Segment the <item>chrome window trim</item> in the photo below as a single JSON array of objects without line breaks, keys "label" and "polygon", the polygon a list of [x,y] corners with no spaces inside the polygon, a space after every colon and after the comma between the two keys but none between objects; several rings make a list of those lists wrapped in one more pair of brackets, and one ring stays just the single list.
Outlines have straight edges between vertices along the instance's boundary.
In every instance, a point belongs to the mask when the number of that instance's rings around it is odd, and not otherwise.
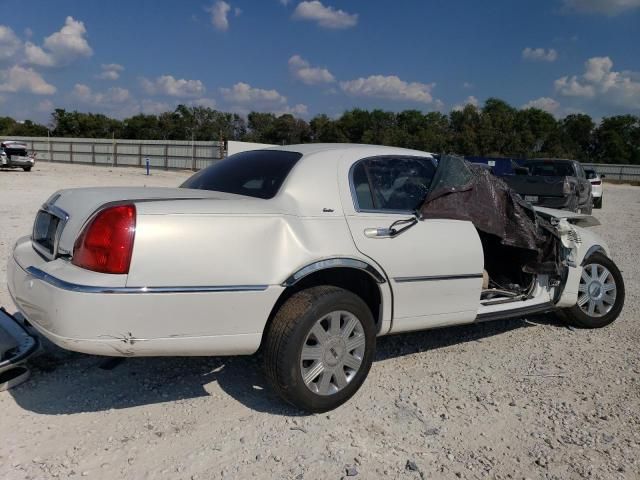
[{"label": "chrome window trim", "polygon": [[263,291],[267,289],[269,285],[234,285],[212,286],[162,286],[126,287],[93,286],[78,284],[66,281],[47,273],[36,267],[31,266],[24,271],[34,278],[49,284],[57,288],[68,291],[78,293],[122,294],[149,294],[172,293],[199,293],[222,292],[236,292]]},{"label": "chrome window trim", "polygon": [[376,155],[360,159],[353,163],[349,169],[348,177],[350,191],[354,208],[357,213],[365,213],[405,215],[415,215],[415,211],[383,209],[360,209],[353,179],[353,173],[356,166],[361,163],[368,160],[384,158],[403,159],[423,159],[430,160],[435,168],[437,168],[437,164],[433,156],[427,155],[423,156],[417,155],[399,155]]},{"label": "chrome window trim", "polygon": [[307,276],[318,271],[334,268],[353,268],[361,270],[367,273],[379,284],[386,283],[386,278],[376,268],[361,260],[349,258],[332,258],[315,262],[304,267],[298,270],[286,279],[281,285],[285,287],[289,287],[295,284]]},{"label": "chrome window trim", "polygon": [[[60,238],[65,227],[70,217],[68,213],[59,207],[54,205],[50,202],[43,204],[42,206],[36,215],[36,220],[39,212],[44,212],[56,217],[60,220],[56,231],[53,248],[53,252],[48,252],[45,248],[35,241],[34,237],[36,222],[34,221],[31,238],[33,247],[38,253],[48,260],[54,260],[58,255]],[[53,198],[53,203],[59,196],[59,195]]]}]

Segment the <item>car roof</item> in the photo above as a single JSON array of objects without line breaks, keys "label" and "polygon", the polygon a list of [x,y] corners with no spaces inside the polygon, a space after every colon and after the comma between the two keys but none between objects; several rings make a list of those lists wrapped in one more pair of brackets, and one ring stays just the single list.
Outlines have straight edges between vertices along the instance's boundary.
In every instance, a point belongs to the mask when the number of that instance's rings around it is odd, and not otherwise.
[{"label": "car roof", "polygon": [[400,155],[404,154],[409,155],[418,155],[422,156],[427,155],[433,156],[433,153],[409,149],[377,145],[340,143],[313,143],[311,144],[302,144],[274,147],[269,149],[297,152],[305,156],[330,151],[350,152],[354,153],[359,150],[367,154],[374,151],[379,154]]}]

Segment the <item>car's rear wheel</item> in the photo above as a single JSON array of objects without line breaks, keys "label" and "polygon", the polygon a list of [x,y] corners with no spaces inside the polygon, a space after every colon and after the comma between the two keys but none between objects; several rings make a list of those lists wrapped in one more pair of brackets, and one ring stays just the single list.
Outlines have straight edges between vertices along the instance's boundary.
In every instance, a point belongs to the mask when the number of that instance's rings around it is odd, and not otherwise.
[{"label": "car's rear wheel", "polygon": [[286,400],[299,408],[313,412],[323,412],[336,408],[353,396],[363,383],[370,369],[375,351],[376,332],[373,317],[369,308],[361,298],[346,290],[331,286],[318,286],[296,293],[284,303],[277,313],[267,333],[264,356],[266,375],[273,388]]},{"label": "car's rear wheel", "polygon": [[603,200],[602,197],[596,197],[598,198],[594,198],[594,200],[593,205],[595,209],[601,209],[602,207]]},{"label": "car's rear wheel", "polygon": [[620,271],[613,261],[600,252],[591,255],[584,262],[583,271],[578,288],[578,301],[576,305],[566,310],[567,319],[572,325],[583,328],[599,328],[610,324],[618,317],[624,304],[625,292],[624,282]]},{"label": "car's rear wheel", "polygon": [[23,167],[23,170],[26,172],[30,172],[32,167]]}]

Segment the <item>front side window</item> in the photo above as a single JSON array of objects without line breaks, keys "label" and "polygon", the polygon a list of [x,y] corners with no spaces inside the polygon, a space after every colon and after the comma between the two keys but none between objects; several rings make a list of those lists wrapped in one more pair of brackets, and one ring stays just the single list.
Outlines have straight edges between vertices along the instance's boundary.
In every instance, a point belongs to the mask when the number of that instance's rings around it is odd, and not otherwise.
[{"label": "front side window", "polygon": [[427,194],[435,172],[435,167],[431,158],[389,156],[391,157],[375,157],[362,160],[353,167],[352,174],[353,194],[357,209],[361,211],[401,211],[412,212],[420,207]]},{"label": "front side window", "polygon": [[257,150],[239,153],[229,157],[196,173],[181,185],[181,188],[208,190],[241,195],[265,199],[273,198],[276,194],[293,167],[303,155],[296,152],[273,150]]}]

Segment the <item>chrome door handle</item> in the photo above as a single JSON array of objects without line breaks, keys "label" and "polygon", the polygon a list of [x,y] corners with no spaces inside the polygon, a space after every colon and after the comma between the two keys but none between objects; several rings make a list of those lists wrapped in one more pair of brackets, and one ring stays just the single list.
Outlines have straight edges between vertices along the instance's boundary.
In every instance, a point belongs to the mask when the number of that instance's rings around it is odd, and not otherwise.
[{"label": "chrome door handle", "polygon": [[393,236],[394,232],[391,228],[379,228],[373,227],[371,228],[366,228],[364,231],[364,235],[369,238],[387,238]]}]

